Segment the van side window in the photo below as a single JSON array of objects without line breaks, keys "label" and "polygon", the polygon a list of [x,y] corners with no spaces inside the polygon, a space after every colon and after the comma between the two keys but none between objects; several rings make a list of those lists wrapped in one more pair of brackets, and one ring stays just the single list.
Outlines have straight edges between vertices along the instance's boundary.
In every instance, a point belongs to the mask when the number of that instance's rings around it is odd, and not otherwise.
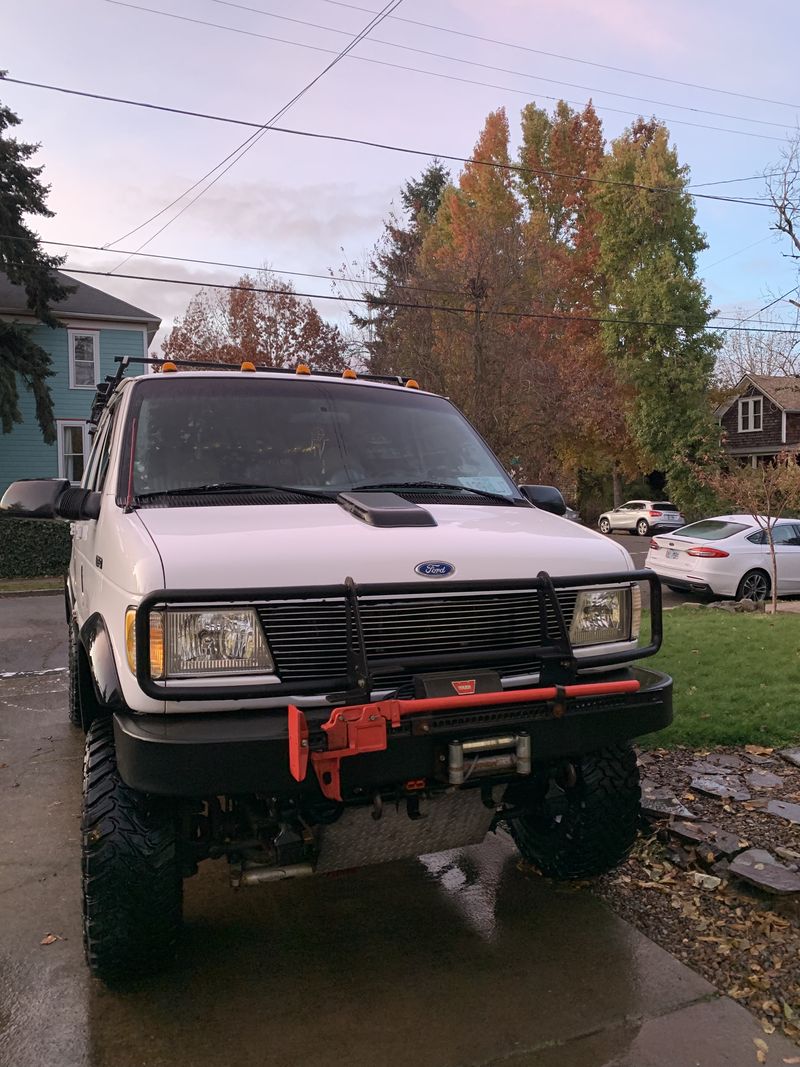
[{"label": "van side window", "polygon": [[102,490],[109,463],[113,436],[114,419],[113,415],[109,415],[103,425],[99,428],[91,454],[85,477],[82,483],[83,487],[92,490]]}]

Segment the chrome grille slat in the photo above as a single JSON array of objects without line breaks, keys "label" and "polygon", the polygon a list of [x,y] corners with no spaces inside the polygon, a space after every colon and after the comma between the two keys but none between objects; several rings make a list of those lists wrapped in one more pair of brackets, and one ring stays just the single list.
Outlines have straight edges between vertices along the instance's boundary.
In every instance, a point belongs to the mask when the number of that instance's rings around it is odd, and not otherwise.
[{"label": "chrome grille slat", "polygon": [[[375,658],[397,659],[397,668],[375,680],[378,688],[397,689],[403,695],[410,695],[411,678],[403,669],[403,661],[435,653],[455,655],[493,648],[505,653],[542,643],[542,630],[537,593],[502,592],[450,594],[435,592],[401,597],[370,597],[358,599],[368,656]],[[274,601],[256,604],[281,678],[286,682],[311,680],[316,676],[345,674],[347,665],[344,600]],[[557,595],[568,626],[571,620],[577,593],[564,590]],[[522,656],[519,662],[502,667],[505,673],[536,672],[540,666],[539,661],[526,661]],[[555,636],[555,612],[547,605],[547,625]]]}]

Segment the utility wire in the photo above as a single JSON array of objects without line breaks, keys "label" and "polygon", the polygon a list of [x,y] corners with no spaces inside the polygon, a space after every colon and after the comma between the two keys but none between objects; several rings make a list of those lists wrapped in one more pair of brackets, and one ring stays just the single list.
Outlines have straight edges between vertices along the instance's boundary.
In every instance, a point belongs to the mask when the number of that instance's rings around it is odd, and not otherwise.
[{"label": "utility wire", "polygon": [[[139,253],[116,250],[120,254],[134,257],[204,266],[213,266],[250,272],[266,271],[270,274],[309,278],[335,282],[346,282],[362,285],[369,289],[377,283],[375,278],[354,277],[329,273],[317,273],[246,264],[143,252]],[[1,239],[27,241],[49,246],[101,252],[109,252],[101,246],[79,243],[27,238],[14,235],[0,234]],[[392,281],[392,287],[396,289],[464,297],[463,291],[425,286],[408,284]],[[719,315],[717,319],[739,321],[738,316]],[[779,325],[774,320],[770,320],[770,325]],[[380,303],[381,297],[374,298]],[[791,326],[796,323],[784,323]],[[741,249],[734,256],[745,250]]]},{"label": "utility wire", "polygon": [[[5,234],[0,234],[0,239],[21,241],[49,246],[105,253],[113,252],[133,258],[143,258],[205,266],[213,266],[249,272],[267,271],[272,274],[358,284],[369,287],[375,285],[375,279],[348,276],[330,273],[318,273],[284,269],[265,265],[244,264],[154,253],[140,252],[118,249],[110,250],[104,246],[81,243],[59,241]],[[454,290],[392,282],[394,288],[447,295],[464,295]]]},{"label": "utility wire", "polygon": [[[741,326],[745,322],[749,321],[788,297],[793,293],[797,291],[800,286],[794,285],[791,289],[775,298],[765,305],[749,315],[738,320],[737,326]],[[773,331],[776,332],[792,332],[790,331]],[[764,331],[767,332],[774,332],[772,331]]]},{"label": "utility wire", "polygon": [[[333,49],[230,26],[128,2],[124,0],[103,0],[113,5],[228,32],[272,41],[327,54],[336,54]],[[356,61],[424,75],[463,84],[487,87],[533,99],[541,99],[557,102],[562,98],[482,81],[359,55],[349,57]],[[686,119],[665,118],[669,123],[736,135],[782,142],[784,138],[752,131],[739,130],[692,122]],[[607,105],[598,105],[596,110],[614,113],[636,118],[640,112],[611,107]],[[566,103],[581,107],[585,107],[585,101],[566,100]]]},{"label": "utility wire", "polygon": [[[672,188],[591,176],[584,174],[579,175],[529,167],[518,164],[506,163],[420,149],[364,139],[284,127],[274,125],[269,128],[271,132],[362,146],[434,159],[494,168],[507,171],[596,184],[622,187],[663,194],[686,195],[699,199],[771,208],[771,203],[751,198],[726,196],[718,194],[687,192],[686,188]],[[6,76],[0,79],[12,83],[98,100],[219,122],[261,129],[262,125],[257,122],[102,94],[15,78]]]},{"label": "utility wire", "polygon": [[[601,69],[700,90],[712,92],[753,101],[787,107],[797,110],[800,104],[760,97],[736,91],[686,81],[587,60],[534,48],[515,42],[505,41],[456,29],[452,27],[432,24],[400,16],[391,16],[392,20],[415,26],[447,33],[469,39],[497,45],[548,57]],[[339,0],[322,0],[335,6],[367,13],[372,9]]]},{"label": "utility wire", "polygon": [[[771,333],[786,333],[792,331],[739,326],[712,326],[699,324],[594,316],[498,309],[482,309],[482,314],[496,317],[520,319],[551,320],[580,323],[596,323],[709,331],[726,331]],[[124,279],[166,284],[277,295],[284,295],[283,289],[227,283],[126,274],[113,274],[109,271],[92,270],[66,265],[62,268],[66,273]],[[294,296],[343,303],[353,303],[368,304],[375,308],[384,307],[474,314],[475,307],[451,306],[443,304],[423,304],[411,302],[383,300],[379,298],[357,297],[300,292],[295,292]]]},{"label": "utility wire", "polygon": [[[218,172],[207,185],[199,189],[196,195],[150,237],[137,248],[137,252],[144,248],[163,232],[217,183],[260,139],[279,119],[336,65],[390,13],[398,8],[403,0],[390,0],[370,21],[365,27],[348,42],[321,71],[261,126],[257,133],[251,135],[219,163],[195,182],[177,198],[143,222],[109,244],[118,244],[145,227],[171,209],[213,175]],[[130,257],[126,257],[118,266],[124,265]],[[116,4],[117,0],[107,0]]]},{"label": "utility wire", "polygon": [[738,178],[733,178],[717,181],[711,181],[700,183],[692,183],[688,188],[700,188],[752,181],[759,180],[763,181],[765,178],[777,175],[780,171],[768,171],[761,174]]},{"label": "utility wire", "polygon": [[772,239],[772,235],[770,234],[760,239],[735,251],[709,264],[703,266],[702,271],[704,273],[713,268],[747,251]]},{"label": "utility wire", "polygon": [[[541,82],[558,85],[591,93],[596,93],[663,107],[672,108],[718,118],[741,121],[784,129],[792,128],[792,124],[734,114],[718,112],[694,106],[656,100],[639,95],[614,91],[532,74],[461,57],[433,51],[371,36],[369,42],[404,51]],[[212,0],[215,4],[303,26],[347,36],[349,31],[339,28],[292,17],[229,0]]]}]

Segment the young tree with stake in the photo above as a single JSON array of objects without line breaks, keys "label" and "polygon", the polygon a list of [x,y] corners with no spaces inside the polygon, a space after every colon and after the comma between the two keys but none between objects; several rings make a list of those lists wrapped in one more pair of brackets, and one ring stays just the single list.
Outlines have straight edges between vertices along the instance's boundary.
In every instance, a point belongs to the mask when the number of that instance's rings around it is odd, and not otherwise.
[{"label": "young tree with stake", "polygon": [[773,613],[777,613],[778,582],[777,559],[774,540],[774,528],[777,520],[789,512],[800,509],[800,468],[796,456],[783,452],[772,461],[761,463],[756,467],[730,467],[724,469],[698,471],[700,481],[723,500],[751,516],[765,534],[769,548],[771,569],[771,600]]}]

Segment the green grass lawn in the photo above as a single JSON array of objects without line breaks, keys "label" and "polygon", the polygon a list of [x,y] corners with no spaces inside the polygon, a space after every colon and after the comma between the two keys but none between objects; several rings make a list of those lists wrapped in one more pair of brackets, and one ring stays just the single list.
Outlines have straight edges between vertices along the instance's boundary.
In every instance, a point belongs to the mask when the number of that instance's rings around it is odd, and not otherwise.
[{"label": "green grass lawn", "polygon": [[[682,744],[700,746],[748,744],[781,745],[800,740],[800,613],[775,616],[735,614],[701,607],[682,607],[664,612],[664,642],[660,654],[641,663],[674,677],[674,724],[666,730],[643,739],[649,747]],[[649,633],[649,619],[643,620],[643,633]]]}]

